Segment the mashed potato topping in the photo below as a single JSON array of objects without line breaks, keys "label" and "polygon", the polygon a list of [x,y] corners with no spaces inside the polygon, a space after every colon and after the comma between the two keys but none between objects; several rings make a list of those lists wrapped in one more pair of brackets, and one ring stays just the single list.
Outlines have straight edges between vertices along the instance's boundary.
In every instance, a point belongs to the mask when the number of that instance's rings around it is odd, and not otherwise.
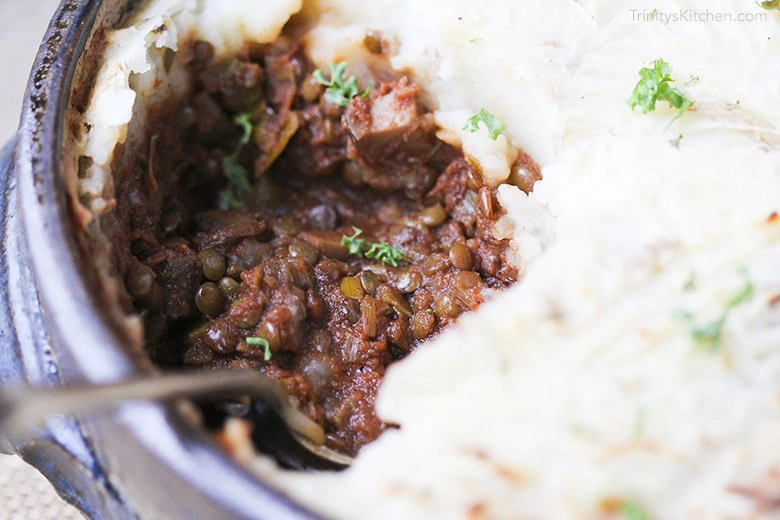
[{"label": "mashed potato topping", "polygon": [[[439,0],[323,0],[315,4],[322,15],[309,40],[309,54],[319,66],[356,54],[366,30],[379,30],[391,43],[392,67],[409,73],[423,88],[441,127],[440,136],[479,160],[494,187],[506,179],[519,146],[543,166],[544,179],[530,196],[507,184],[499,187],[500,202],[509,212],[495,232],[511,239],[525,279],[388,372],[377,407],[383,420],[401,425],[365,448],[353,467],[342,473],[304,474],[281,471],[262,458],[254,463],[256,470],[311,507],[337,518],[616,518],[627,511],[639,511],[643,518],[776,518],[780,513],[780,218],[780,17],[750,2],[660,0],[656,2],[547,0],[542,2]],[[111,132],[99,142],[87,137],[84,153],[106,174],[113,144],[122,141],[136,91],[128,89],[137,74],[164,74],[153,58],[161,47],[171,48],[194,31],[228,53],[244,38],[272,41],[299,2],[296,1],[152,2],[129,29],[115,32],[88,118],[95,132]],[[642,68],[660,56],[672,65],[677,86],[695,102],[694,108],[670,125],[675,113],[662,102],[651,114],[632,113],[625,104]],[[509,127],[496,142],[461,130],[467,118],[484,106]],[[96,211],[110,194],[103,184],[81,186]],[[106,119],[103,102],[117,103],[114,118]],[[684,17],[663,23],[652,11]],[[142,45],[146,59],[127,50],[126,45]],[[169,37],[154,31],[165,20]]]}]

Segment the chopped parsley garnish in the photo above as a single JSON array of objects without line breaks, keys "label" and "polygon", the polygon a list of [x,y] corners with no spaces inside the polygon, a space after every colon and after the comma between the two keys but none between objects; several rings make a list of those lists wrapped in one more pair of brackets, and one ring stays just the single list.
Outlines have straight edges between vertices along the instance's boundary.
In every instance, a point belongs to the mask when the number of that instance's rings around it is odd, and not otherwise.
[{"label": "chopped parsley garnish", "polygon": [[249,113],[244,113],[238,115],[234,117],[234,121],[237,125],[241,126],[243,132],[240,141],[240,147],[242,147],[249,143],[254,127]]},{"label": "chopped parsley garnish", "polygon": [[238,162],[235,156],[231,155],[223,159],[223,173],[228,180],[231,186],[247,193],[251,191],[252,187],[249,179],[247,170]]},{"label": "chopped parsley garnish", "polygon": [[672,69],[668,63],[659,57],[652,64],[652,68],[643,67],[639,72],[640,79],[627,102],[632,111],[639,106],[644,114],[654,110],[658,101],[667,101],[672,108],[677,108],[677,114],[672,122],[683,115],[693,104],[681,91],[669,85],[674,81],[671,77]]},{"label": "chopped parsley garnish", "polygon": [[494,141],[507,129],[507,125],[503,123],[483,107],[479,112],[470,117],[467,121],[463,129],[472,133],[476,133],[479,129],[479,123],[482,122],[488,130],[488,137]]},{"label": "chopped parsley garnish", "polygon": [[270,347],[270,343],[265,339],[260,337],[247,337],[246,340],[247,345],[254,346],[259,346],[263,347],[264,351],[264,360],[269,362],[272,356]]},{"label": "chopped parsley garnish", "polygon": [[[344,76],[348,62],[345,61],[338,64],[329,64],[330,80],[326,79],[322,71],[318,68],[313,74],[313,78],[320,84],[327,87],[326,92],[326,97],[332,102],[342,107],[346,107],[351,100],[360,94],[357,83],[357,79],[353,74],[345,79]],[[362,95],[367,98],[370,93],[373,85],[370,85]]]},{"label": "chopped parsley garnish", "polygon": [[684,291],[692,291],[696,289],[697,287],[697,283],[696,274],[695,272],[691,272],[691,273],[683,288]]},{"label": "chopped parsley garnish", "polygon": [[624,520],[649,520],[649,516],[644,510],[641,506],[634,502],[623,502],[620,507],[620,512]]},{"label": "chopped parsley garnish", "polygon": [[399,262],[403,261],[405,257],[404,253],[384,242],[372,244],[369,249],[365,252],[365,256],[370,259],[375,259],[382,263],[396,267],[398,266]]},{"label": "chopped parsley garnish", "polygon": [[237,192],[249,193],[252,191],[252,187],[247,169],[238,162],[238,157],[245,146],[250,142],[254,127],[249,114],[245,113],[234,116],[234,122],[241,127],[242,131],[241,137],[233,153],[224,158],[222,164],[223,168],[223,172],[229,183],[228,187],[223,190],[220,195],[220,205],[226,209],[235,209],[244,208],[244,203],[237,197]]},{"label": "chopped parsley garnish", "polygon": [[[722,314],[719,318],[710,323],[700,326],[693,326],[690,332],[690,336],[695,342],[708,348],[714,352],[719,351],[722,341],[723,330],[728,317],[731,311],[735,308],[752,300],[754,292],[753,284],[747,279],[742,289],[733,297],[728,301]],[[678,311],[675,317],[692,324],[695,320],[695,318],[690,312],[684,311]]]},{"label": "chopped parsley garnish", "polygon": [[610,517],[618,517],[624,520],[649,520],[650,516],[641,505],[634,501],[624,499],[620,497],[609,497],[602,500],[600,507],[601,511]]},{"label": "chopped parsley garnish", "polygon": [[684,86],[691,86],[696,84],[700,81],[700,77],[697,75],[691,75],[689,79],[685,84],[684,82]]},{"label": "chopped parsley garnish", "polygon": [[646,426],[647,416],[647,410],[644,408],[640,408],[636,413],[634,423],[634,439],[639,440],[644,436]]},{"label": "chopped parsley garnish", "polygon": [[396,267],[405,259],[404,253],[385,242],[377,243],[369,243],[365,239],[357,238],[362,234],[362,230],[353,226],[354,235],[350,236],[342,235],[341,244],[349,249],[349,255],[374,259],[382,263]]},{"label": "chopped parsley garnish", "polygon": [[354,235],[350,236],[343,235],[340,243],[344,246],[348,247],[350,255],[361,256],[362,258],[363,252],[366,248],[366,240],[358,238],[362,233],[362,230],[353,226]]}]

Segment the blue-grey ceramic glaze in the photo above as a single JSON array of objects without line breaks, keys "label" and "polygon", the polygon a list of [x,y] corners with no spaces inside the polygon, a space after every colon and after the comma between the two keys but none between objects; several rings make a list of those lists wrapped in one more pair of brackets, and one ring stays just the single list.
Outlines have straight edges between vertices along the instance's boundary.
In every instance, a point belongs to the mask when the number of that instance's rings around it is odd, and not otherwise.
[{"label": "blue-grey ceramic glaze", "polygon": [[[72,230],[59,171],[65,115],[71,95],[81,86],[73,84],[76,68],[93,31],[131,6],[128,0],[65,0],[59,7],[45,37],[33,67],[16,138],[3,149],[0,164],[0,379],[3,383],[54,386],[76,382],[107,382],[143,375],[122,345],[121,337],[111,327],[84,274],[88,264],[80,256]],[[94,519],[292,519],[314,517],[237,466],[172,407],[150,402],[125,405],[112,415],[82,421],[66,418],[53,420],[31,439],[1,439],[0,451],[19,454],[36,467],[53,483],[59,494]]]}]

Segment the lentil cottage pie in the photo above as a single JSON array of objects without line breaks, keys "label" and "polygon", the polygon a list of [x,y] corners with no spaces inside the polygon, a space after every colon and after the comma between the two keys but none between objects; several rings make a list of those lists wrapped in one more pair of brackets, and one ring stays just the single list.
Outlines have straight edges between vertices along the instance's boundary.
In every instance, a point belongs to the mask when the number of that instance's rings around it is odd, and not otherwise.
[{"label": "lentil cottage pie", "polygon": [[[301,0],[147,1],[121,28],[106,35],[106,53],[83,117],[80,178],[73,202],[105,277],[104,292],[119,302],[126,329],[160,366],[251,367],[279,380],[302,410],[327,429],[329,446],[358,457],[344,472],[293,472],[254,450],[246,423],[228,419],[220,441],[260,475],[316,510],[337,518],[770,518],[780,517],[780,318],[779,223],[780,21],[773,10],[737,2],[659,1],[655,12],[621,1],[474,2]],[[728,22],[707,13],[729,13]]]},{"label": "lentil cottage pie", "polygon": [[318,83],[343,82],[345,63],[331,68],[329,80],[309,64],[298,41],[281,38],[270,45],[242,50],[240,57],[220,60],[209,42],[195,41],[190,66],[193,82],[189,100],[154,130],[149,152],[135,171],[121,177],[115,188],[116,209],[103,218],[104,226],[117,242],[114,251],[134,307],[145,312],[146,348],[158,365],[254,368],[278,380],[298,405],[331,433],[330,446],[353,455],[384,428],[373,412],[375,394],[387,366],[456,321],[463,312],[476,309],[490,290],[505,288],[517,279],[517,271],[506,259],[509,241],[493,238],[490,227],[502,210],[477,170],[453,148],[436,138],[433,118],[418,108],[420,89],[405,78],[380,81],[358,98],[343,86],[326,89]]}]

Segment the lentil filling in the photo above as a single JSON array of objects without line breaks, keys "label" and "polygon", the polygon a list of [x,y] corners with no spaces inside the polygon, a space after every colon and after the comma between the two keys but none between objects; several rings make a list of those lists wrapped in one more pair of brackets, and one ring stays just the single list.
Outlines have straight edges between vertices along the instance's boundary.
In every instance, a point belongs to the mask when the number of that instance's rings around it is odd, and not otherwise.
[{"label": "lentil filling", "polygon": [[325,428],[331,447],[352,455],[388,427],[374,413],[374,399],[387,367],[419,347],[482,303],[491,290],[503,289],[515,282],[519,274],[506,259],[508,244],[491,236],[491,226],[502,212],[494,193],[460,151],[437,139],[432,115],[423,109],[419,88],[404,78],[379,78],[370,90],[351,91],[345,100],[338,99],[325,74],[316,74],[297,41],[282,39],[271,45],[248,47],[232,61],[216,62],[210,45],[199,41],[192,46],[193,93],[184,106],[162,121],[151,139],[149,156],[139,168],[116,181],[117,206],[111,217],[115,238],[115,256],[134,310],[144,312],[147,352],[163,367],[250,367],[278,380],[303,411]]}]

